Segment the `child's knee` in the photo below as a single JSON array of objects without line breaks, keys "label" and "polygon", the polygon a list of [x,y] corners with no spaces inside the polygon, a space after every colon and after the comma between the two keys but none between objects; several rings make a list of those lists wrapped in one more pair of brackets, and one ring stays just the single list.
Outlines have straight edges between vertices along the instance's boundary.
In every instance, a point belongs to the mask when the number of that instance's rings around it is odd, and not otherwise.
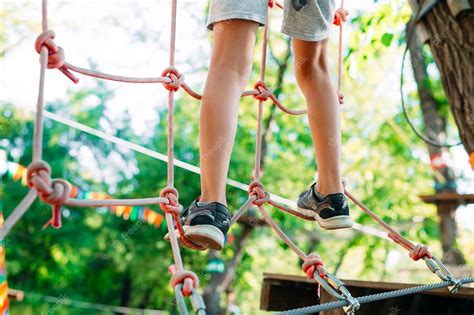
[{"label": "child's knee", "polygon": [[295,60],[295,74],[297,81],[300,86],[304,86],[307,84],[312,84],[316,81],[324,80],[329,78],[329,73],[327,65],[323,60],[306,60],[302,57],[301,60]]},{"label": "child's knee", "polygon": [[247,58],[243,57],[238,60],[226,60],[223,62],[218,62],[213,65],[214,71],[225,72],[228,74],[231,74],[235,81],[239,83],[243,89],[248,82],[249,78],[252,68],[253,58],[251,57]]}]

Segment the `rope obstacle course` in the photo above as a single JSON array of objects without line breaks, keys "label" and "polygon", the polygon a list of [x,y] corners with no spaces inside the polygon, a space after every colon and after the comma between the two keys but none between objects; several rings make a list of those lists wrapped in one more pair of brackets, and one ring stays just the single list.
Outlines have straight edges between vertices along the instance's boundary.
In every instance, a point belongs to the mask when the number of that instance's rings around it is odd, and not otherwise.
[{"label": "rope obstacle course", "polygon": [[[37,197],[52,207],[52,216],[49,222],[55,228],[61,228],[61,206],[82,207],[95,207],[160,205],[164,213],[169,234],[174,263],[169,269],[178,307],[182,314],[189,314],[184,297],[189,297],[193,310],[198,314],[205,314],[205,307],[202,297],[197,291],[199,280],[196,274],[184,268],[179,248],[178,239],[189,247],[199,250],[201,248],[185,237],[183,227],[180,222],[179,215],[183,208],[180,204],[178,191],[174,186],[174,95],[181,88],[192,97],[199,100],[202,96],[187,85],[184,76],[175,66],[175,55],[177,8],[177,0],[171,0],[171,22],[169,64],[163,71],[160,77],[139,78],[113,75],[78,67],[66,62],[64,50],[54,43],[55,33],[48,29],[47,0],[42,0],[42,32],[36,40],[35,49],[40,55],[40,77],[33,138],[33,160],[27,169],[27,182],[30,190],[7,219],[0,231],[0,239],[3,240],[18,221],[25,213]],[[84,200],[71,198],[71,185],[64,179],[51,179],[51,169],[48,163],[42,160],[43,123],[44,117],[44,93],[46,69],[58,69],[76,84],[79,80],[73,72],[100,79],[131,83],[161,83],[168,92],[168,124],[167,185],[161,192],[159,197],[135,199],[114,199]],[[315,221],[314,217],[306,215],[278,202],[276,198],[266,191],[261,181],[261,157],[263,106],[267,99],[285,113],[293,115],[304,115],[306,110],[290,110],[282,104],[265,83],[265,74],[269,27],[267,22],[263,34],[260,79],[254,86],[254,90],[246,91],[241,96],[253,96],[258,102],[258,120],[256,138],[254,177],[248,188],[249,198],[231,219],[231,226],[253,205],[257,207],[265,220],[276,234],[303,260],[302,269],[310,279],[314,279],[338,301],[316,306],[322,310],[343,307],[348,314],[354,314],[361,304],[402,294],[408,294],[443,286],[450,287],[451,292],[456,293],[464,283],[474,282],[474,278],[456,279],[437,257],[431,254],[427,246],[413,243],[402,236],[345,189],[345,193],[360,209],[366,213],[385,229],[389,238],[406,249],[413,260],[423,259],[428,268],[441,279],[442,283],[417,287],[400,292],[395,291],[380,295],[356,298],[351,295],[342,281],[327,271],[321,258],[316,253],[306,254],[285,234],[271,217],[263,205],[268,204],[277,209],[310,221]],[[342,79],[342,32],[345,13],[342,0],[341,8],[336,11],[335,23],[339,28],[338,84],[337,91],[341,105],[344,97],[341,91]],[[282,7],[277,1],[269,0],[269,8]],[[287,313],[302,312],[301,308]]]}]

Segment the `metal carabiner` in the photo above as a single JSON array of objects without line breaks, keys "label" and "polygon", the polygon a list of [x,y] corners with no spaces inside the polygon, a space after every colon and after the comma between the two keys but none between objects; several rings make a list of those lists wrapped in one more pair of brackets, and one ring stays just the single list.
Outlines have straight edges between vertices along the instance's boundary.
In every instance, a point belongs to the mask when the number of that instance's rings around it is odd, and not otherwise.
[{"label": "metal carabiner", "polygon": [[314,272],[314,277],[327,292],[334,297],[339,300],[346,300],[349,304],[343,307],[343,309],[346,314],[353,315],[360,308],[360,304],[358,300],[351,295],[349,291],[341,280],[336,277],[323,269],[325,275],[327,280],[320,275],[319,272]]},{"label": "metal carabiner", "polygon": [[452,274],[442,262],[440,259],[433,255],[431,259],[426,256],[423,258],[428,268],[442,280],[451,282],[453,284],[448,287],[451,293],[455,294],[459,291],[462,285],[462,282],[455,278]]},{"label": "metal carabiner", "polygon": [[200,315],[206,315],[206,306],[203,298],[194,288],[190,297],[190,301],[195,314]]}]

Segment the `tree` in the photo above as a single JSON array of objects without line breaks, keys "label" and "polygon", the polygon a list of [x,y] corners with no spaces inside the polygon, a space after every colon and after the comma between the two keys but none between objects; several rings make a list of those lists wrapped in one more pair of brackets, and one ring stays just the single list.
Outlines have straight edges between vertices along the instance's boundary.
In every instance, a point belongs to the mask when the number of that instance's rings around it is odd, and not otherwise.
[{"label": "tree", "polygon": [[[425,15],[420,16],[422,25],[426,31],[425,40],[429,42],[434,59],[440,71],[442,83],[464,146],[471,159],[471,164],[474,170],[474,68],[472,64],[474,57],[474,12],[473,8],[474,0],[459,0],[455,1],[439,0],[427,4],[433,4],[430,10]],[[419,1],[412,0],[415,10],[421,5]]]},{"label": "tree", "polygon": [[[447,132],[447,120],[444,109],[448,104],[442,104],[434,95],[432,91],[432,84],[429,77],[427,67],[426,56],[423,51],[423,46],[417,36],[412,36],[407,43],[411,57],[411,62],[421,106],[423,117],[425,133],[428,137],[436,142],[441,143],[445,141]],[[443,203],[437,205],[444,257],[445,261],[450,264],[465,264],[466,262],[461,252],[455,246],[457,234],[456,223],[454,214],[458,205],[449,203]],[[432,145],[427,143],[428,152],[430,156],[431,164],[434,173],[435,193],[448,192],[456,192],[456,178],[453,170],[444,160],[444,156],[448,153],[446,148]]]}]

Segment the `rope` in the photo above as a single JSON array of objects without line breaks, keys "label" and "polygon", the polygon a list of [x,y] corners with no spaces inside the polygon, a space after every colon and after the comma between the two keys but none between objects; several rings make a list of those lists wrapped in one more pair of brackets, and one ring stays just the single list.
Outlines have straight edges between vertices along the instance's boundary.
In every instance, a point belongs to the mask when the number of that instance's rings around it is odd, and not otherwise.
[{"label": "rope", "polygon": [[[193,91],[185,82],[185,77],[175,66],[177,0],[171,1],[171,20],[169,64],[158,78],[141,78],[118,76],[76,67],[66,62],[64,50],[54,43],[55,33],[48,29],[47,12],[47,0],[42,0],[42,32],[36,40],[35,49],[40,55],[40,76],[33,142],[33,161],[28,168],[28,183],[30,191],[7,220],[0,232],[2,239],[25,212],[38,195],[43,202],[52,205],[52,218],[48,223],[58,229],[61,225],[61,205],[79,206],[142,205],[159,204],[165,214],[174,262],[169,268],[171,275],[171,285],[174,289],[179,308],[182,314],[189,314],[183,297],[191,297],[193,309],[198,313],[205,314],[205,308],[200,295],[196,292],[200,279],[192,272],[184,269],[177,237],[188,247],[198,249],[199,247],[186,238],[179,217],[182,207],[179,203],[179,195],[174,185],[174,110],[175,102],[174,95],[181,87],[194,98],[200,99],[201,95]],[[161,83],[168,92],[168,109],[167,156],[163,155],[116,137],[111,136],[75,122],[69,121],[70,125],[118,144],[126,144],[129,148],[149,155],[167,162],[167,185],[162,191],[159,198],[149,198],[122,200],[116,199],[98,200],[77,200],[69,197],[70,185],[63,179],[52,179],[50,166],[42,160],[43,123],[45,114],[44,105],[45,68],[59,70],[75,83],[79,82],[71,71],[102,79],[133,83]],[[254,178],[248,187],[238,182],[233,183],[240,188],[248,188],[249,198],[234,216],[231,223],[235,222],[251,205],[255,205],[272,229],[303,261],[302,268],[309,278],[314,279],[331,295],[339,300],[340,306],[349,305],[351,312],[357,310],[365,298],[354,299],[342,282],[324,269],[322,259],[316,254],[305,255],[273,220],[264,207],[267,203],[283,211],[307,220],[315,220],[308,216],[277,202],[286,199],[273,196],[266,192],[261,181],[261,164],[263,104],[269,100],[282,111],[294,115],[306,114],[306,110],[291,110],[282,105],[271,89],[265,83],[266,61],[269,27],[269,11],[267,11],[267,22],[264,29],[262,53],[260,63],[260,80],[256,82],[253,90],[243,92],[242,96],[253,96],[258,102],[258,117],[255,150]],[[430,254],[426,246],[414,244],[403,237],[354,197],[346,190],[346,195],[383,227],[388,231],[388,237],[410,251],[410,257],[415,260],[424,259],[429,268],[441,278],[454,287],[453,292],[459,289],[463,279],[454,279],[445,266],[435,257]],[[343,24],[348,13],[343,7],[343,0],[340,7],[336,12],[334,23],[339,26],[338,75],[337,93],[340,104],[345,100],[342,91],[342,46]],[[273,0],[269,0],[269,8],[282,5]],[[183,163],[189,169],[199,173],[199,169]],[[410,293],[417,288],[406,289]],[[54,114],[48,113],[52,118]],[[63,122],[67,119],[61,118]]]},{"label": "rope", "polygon": [[[409,288],[397,290],[370,295],[358,297],[355,298],[360,304],[373,302],[386,299],[404,296],[419,293],[426,291],[447,287],[452,285],[452,282],[446,281],[442,282],[417,286]],[[277,313],[283,315],[316,313],[333,309],[343,307],[349,304],[345,301],[336,301],[328,303],[300,308],[289,310]],[[474,282],[474,278],[472,277],[470,278],[463,278],[459,279],[462,284],[470,283]]]},{"label": "rope", "polygon": [[130,314],[136,314],[138,311],[142,314],[157,315],[168,314],[160,310],[133,308],[121,306],[115,306],[74,300],[69,298],[66,296],[50,296],[37,293],[18,290],[13,289],[9,289],[8,292],[13,293],[24,296],[25,299],[39,300],[43,301],[47,303],[76,308],[82,309],[99,311],[111,313]]},{"label": "rope", "polygon": [[409,48],[409,44],[413,39],[415,32],[415,25],[423,15],[421,13],[423,6],[420,5],[415,14],[413,19],[409,23],[407,31],[407,43],[404,51],[402,57],[401,69],[400,78],[400,96],[403,113],[410,127],[415,134],[426,143],[432,146],[442,148],[444,147],[447,148],[458,146],[462,144],[462,140],[456,143],[442,143],[432,139],[425,135],[417,129],[412,121],[409,116],[407,107],[405,102],[404,93],[404,80],[405,62],[406,58]]}]

